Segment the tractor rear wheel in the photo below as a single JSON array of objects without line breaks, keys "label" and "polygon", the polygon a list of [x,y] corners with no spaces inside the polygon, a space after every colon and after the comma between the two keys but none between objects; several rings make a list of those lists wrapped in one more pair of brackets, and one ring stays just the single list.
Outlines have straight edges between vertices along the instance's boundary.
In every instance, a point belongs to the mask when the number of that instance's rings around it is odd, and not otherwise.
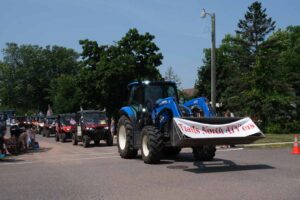
[{"label": "tractor rear wheel", "polygon": [[142,129],[141,136],[141,150],[142,158],[146,164],[152,164],[159,163],[162,154],[163,146],[163,140],[162,135],[158,129],[156,127],[152,126],[146,126]]},{"label": "tractor rear wheel", "polygon": [[122,116],[119,120],[118,124],[117,137],[117,141],[118,149],[119,153],[122,158],[131,159],[136,157],[137,155],[137,149],[134,149],[133,142],[133,127],[132,123],[126,116]]},{"label": "tractor rear wheel", "polygon": [[215,146],[209,145],[204,145],[206,146],[195,147],[191,148],[193,149],[193,154],[195,159],[199,161],[209,161],[213,160],[214,156],[215,156],[216,148]]}]

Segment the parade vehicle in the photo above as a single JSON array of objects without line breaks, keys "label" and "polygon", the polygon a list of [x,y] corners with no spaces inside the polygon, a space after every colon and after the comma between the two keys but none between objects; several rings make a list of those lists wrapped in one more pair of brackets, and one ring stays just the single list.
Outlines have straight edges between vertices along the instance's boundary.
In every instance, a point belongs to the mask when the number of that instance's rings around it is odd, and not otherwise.
[{"label": "parade vehicle", "polygon": [[122,107],[120,111],[120,117],[118,123],[117,138],[119,155],[123,158],[135,158],[140,148],[144,162],[150,164],[159,162],[163,154],[170,154],[174,155],[178,154],[183,147],[192,147],[194,158],[201,161],[208,161],[214,158],[216,150],[216,145],[224,145],[245,144],[250,143],[265,136],[263,134],[250,118],[222,117],[194,117],[191,109],[187,106],[179,104],[177,92],[176,84],[172,82],[153,82],[145,81],[143,82],[134,82],[128,85],[129,91],[129,99],[128,106]]},{"label": "parade vehicle", "polygon": [[13,119],[15,124],[19,126],[20,127],[22,127],[27,128],[26,119],[26,117],[24,116],[15,116]]},{"label": "parade vehicle", "polygon": [[49,116],[45,117],[43,125],[40,126],[42,126],[42,130],[41,133],[43,137],[50,137],[50,136],[55,134],[56,125],[55,127],[56,120],[56,116]]},{"label": "parade vehicle", "polygon": [[190,108],[191,112],[192,112],[194,117],[213,117],[215,116],[215,112],[213,110],[206,97],[199,97],[190,100],[184,103],[184,107],[185,106],[189,108]]},{"label": "parade vehicle", "polygon": [[73,145],[77,145],[79,143],[77,142],[82,142],[85,148],[90,146],[90,142],[93,140],[95,145],[98,145],[100,142],[100,140],[105,140],[108,146],[112,146],[113,144],[113,139],[112,135],[109,130],[108,119],[105,112],[97,110],[82,110],[77,113],[76,121],[78,122],[77,125],[77,129],[75,133],[73,134],[72,141]]},{"label": "parade vehicle", "polygon": [[68,139],[72,139],[73,134],[75,133],[77,128],[76,117],[75,113],[73,114],[61,114],[57,116],[56,125],[55,137],[55,141],[67,142],[65,141]]}]

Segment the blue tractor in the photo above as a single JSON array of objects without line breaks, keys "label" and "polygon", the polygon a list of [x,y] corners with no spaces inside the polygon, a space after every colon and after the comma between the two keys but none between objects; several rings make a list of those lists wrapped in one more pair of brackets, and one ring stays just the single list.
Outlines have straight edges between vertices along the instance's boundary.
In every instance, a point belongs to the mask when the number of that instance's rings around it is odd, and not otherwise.
[{"label": "blue tractor", "polygon": [[[158,163],[163,155],[177,155],[183,147],[192,147],[195,160],[208,161],[214,158],[216,150],[216,145],[223,144],[227,144],[250,143],[264,136],[257,127],[248,127],[252,129],[249,137],[234,134],[239,128],[243,133],[244,125],[249,125],[249,120],[239,122],[240,118],[217,118],[212,116],[199,118],[193,116],[192,109],[188,107],[193,105],[187,102],[187,106],[179,104],[179,101],[175,82],[153,82],[145,81],[143,82],[134,82],[128,85],[129,93],[129,97],[128,106],[122,107],[120,111],[120,117],[118,123],[117,136],[118,150],[121,157],[129,159],[137,156],[138,150],[141,150],[142,159],[149,164]],[[195,99],[193,104],[197,104]],[[231,124],[236,124],[236,127]],[[222,136],[221,132],[225,133]]]},{"label": "blue tractor", "polygon": [[212,108],[208,102],[207,98],[203,97],[199,97],[188,101],[184,103],[185,106],[191,109],[191,113],[192,112],[194,117],[214,117],[215,115],[215,113]]}]

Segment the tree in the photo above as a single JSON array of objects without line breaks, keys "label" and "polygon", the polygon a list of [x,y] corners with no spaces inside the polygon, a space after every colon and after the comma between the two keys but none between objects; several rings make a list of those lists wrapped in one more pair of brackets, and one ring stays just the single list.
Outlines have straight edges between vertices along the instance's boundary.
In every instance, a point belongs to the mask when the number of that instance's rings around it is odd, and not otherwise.
[{"label": "tree", "polygon": [[141,80],[145,78],[148,79],[156,79],[161,78],[159,72],[157,68],[162,63],[161,61],[163,58],[162,54],[158,52],[160,50],[157,46],[153,41],[155,37],[149,33],[146,32],[144,35],[139,34],[138,29],[130,29],[126,34],[121,40],[116,43],[118,47],[121,55],[133,60],[134,62],[137,74],[136,79]]},{"label": "tree", "polygon": [[76,76],[72,75],[63,75],[59,77],[52,81],[51,88],[50,90],[53,104],[53,107],[56,113],[60,113],[73,112],[79,109],[80,105],[80,96],[78,84],[76,78]]},{"label": "tree", "polygon": [[181,82],[179,76],[176,74],[175,73],[173,70],[173,69],[170,65],[169,69],[168,67],[165,73],[164,79],[167,81],[171,81],[175,82],[178,88],[182,87],[181,86]]},{"label": "tree", "polygon": [[130,29],[121,40],[110,46],[99,46],[96,42],[87,40],[81,41],[83,52],[81,55],[84,59],[83,66],[79,80],[81,88],[81,92],[84,100],[84,105],[87,106],[101,108],[106,108],[109,115],[116,115],[117,111],[124,103],[127,97],[127,84],[135,80],[154,80],[161,79],[161,76],[157,68],[161,63],[163,57],[155,43],[153,42],[154,36],[148,33],[141,34],[135,29]]},{"label": "tree", "polygon": [[[237,33],[235,36],[226,35],[216,53],[217,81],[217,100],[223,103],[225,109],[229,109],[233,111],[238,115],[246,115],[258,118],[263,121],[263,128],[270,132],[287,130],[285,125],[295,118],[292,105],[296,103],[295,96],[296,86],[291,87],[296,79],[290,82],[286,81],[295,74],[295,70],[290,70],[287,64],[292,58],[287,56],[292,54],[295,58],[299,57],[295,50],[288,51],[288,46],[297,41],[294,34],[293,42],[289,42],[289,34],[285,32],[272,34],[271,33],[275,28],[275,23],[272,19],[267,17],[266,10],[261,8],[261,3],[255,2],[249,7],[244,19],[239,21]],[[205,50],[204,65],[198,71],[198,79],[196,83],[196,87],[201,94],[209,95],[210,87],[210,57],[209,50]],[[292,64],[288,64],[291,66],[297,66]]]},{"label": "tree", "polygon": [[267,35],[271,32],[275,30],[275,21],[273,21],[271,17],[269,18],[268,18],[266,13],[266,9],[262,9],[261,3],[257,1],[248,7],[248,10],[245,15],[245,19],[239,20],[238,27],[239,28],[236,32],[236,33],[241,35],[243,40],[243,44],[248,47],[250,51],[256,54],[259,52],[259,47],[264,41]]},{"label": "tree", "polygon": [[56,46],[48,46],[45,48],[34,45],[18,45],[14,43],[8,43],[6,48],[3,50],[5,67],[2,67],[3,83],[0,88],[1,96],[7,107],[14,108],[21,113],[27,112],[29,110],[36,112],[45,111],[50,103],[51,105],[50,88],[51,81],[64,74],[73,74],[77,73],[77,61],[78,55],[74,50]]}]

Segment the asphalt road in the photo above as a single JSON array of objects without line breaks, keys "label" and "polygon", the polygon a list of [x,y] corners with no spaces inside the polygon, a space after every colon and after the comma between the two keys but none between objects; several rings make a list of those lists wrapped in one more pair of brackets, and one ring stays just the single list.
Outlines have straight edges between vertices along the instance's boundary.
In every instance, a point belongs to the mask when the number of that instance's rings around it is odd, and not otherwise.
[{"label": "asphalt road", "polygon": [[108,147],[102,141],[101,145],[85,149],[81,146],[74,146],[70,143],[60,143],[54,142],[54,138],[44,138],[37,136],[41,147],[39,151],[24,154],[5,161],[0,161],[0,200],[32,199],[68,199],[72,200],[81,199],[128,199],[133,200],[162,199],[166,200],[171,199],[197,199],[266,200],[300,200],[300,155],[289,155],[290,149],[258,150],[249,149],[237,150],[226,149],[217,151],[214,161],[208,162],[194,162],[190,148],[185,150],[176,158],[167,158],[157,165],[145,165],[140,156],[136,159],[130,160],[121,159],[118,154],[116,146]]}]

